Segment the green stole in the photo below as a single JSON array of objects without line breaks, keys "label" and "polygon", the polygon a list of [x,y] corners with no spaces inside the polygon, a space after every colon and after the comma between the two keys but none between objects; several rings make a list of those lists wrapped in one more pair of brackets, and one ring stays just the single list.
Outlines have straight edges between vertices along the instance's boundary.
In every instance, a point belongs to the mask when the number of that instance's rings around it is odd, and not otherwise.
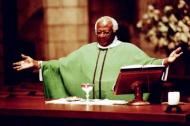
[{"label": "green stole", "polygon": [[[99,99],[103,98],[102,97],[102,93],[101,95],[102,91],[101,88],[102,82],[101,84],[102,80],[102,77],[103,73],[104,65],[106,58],[106,54],[107,56],[108,49],[99,49],[99,51],[97,59],[95,68],[94,72],[93,81],[94,86],[93,91],[93,98],[95,98],[95,88],[96,88],[95,84],[95,80],[96,76],[100,75],[99,76],[98,88],[99,90],[98,89],[99,93],[98,91],[99,96]],[[96,73],[97,69],[100,69],[100,74],[97,75]],[[102,55],[101,54],[100,56],[101,52],[103,52]],[[100,63],[101,61],[103,63]],[[101,60],[102,59],[104,60]],[[100,62],[99,61],[100,59]]]}]

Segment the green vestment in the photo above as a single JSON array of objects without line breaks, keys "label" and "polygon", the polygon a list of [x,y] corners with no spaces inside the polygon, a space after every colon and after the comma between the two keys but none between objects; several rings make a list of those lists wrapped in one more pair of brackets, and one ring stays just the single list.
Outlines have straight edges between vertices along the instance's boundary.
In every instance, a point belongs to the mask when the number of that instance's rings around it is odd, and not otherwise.
[{"label": "green vestment", "polygon": [[99,81],[101,81],[101,98],[103,99],[107,98],[108,99],[124,99],[129,100],[134,97],[131,95],[114,95],[113,87],[117,79],[119,73],[122,66],[138,64],[140,65],[151,64],[157,64],[162,65],[162,59],[158,59],[152,58],[148,56],[141,50],[136,46],[130,43],[122,43],[115,47],[107,49],[99,49],[96,42],[89,44],[83,46],[66,57],[61,58],[57,60],[44,61],[42,64],[42,72],[44,84],[45,90],[44,88],[46,98],[61,98],[71,96],[86,97],[80,86],[81,83],[93,83],[94,79],[94,95],[91,91],[91,99],[93,95],[97,98],[99,98],[99,90],[100,85]]}]

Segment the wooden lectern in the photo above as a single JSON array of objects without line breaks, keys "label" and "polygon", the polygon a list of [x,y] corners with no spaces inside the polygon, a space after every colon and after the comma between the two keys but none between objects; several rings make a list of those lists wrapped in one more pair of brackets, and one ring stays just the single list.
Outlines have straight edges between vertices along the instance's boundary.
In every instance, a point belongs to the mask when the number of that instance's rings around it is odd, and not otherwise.
[{"label": "wooden lectern", "polygon": [[150,92],[151,87],[155,85],[153,84],[157,84],[161,82],[161,78],[165,70],[165,66],[161,65],[148,65],[144,66],[140,65],[136,66],[133,65],[133,66],[122,67],[121,69],[115,85],[114,87],[114,91],[116,95],[121,94],[125,94],[134,93],[135,97],[134,100],[130,101],[129,104],[130,105],[146,105],[150,103],[148,102],[143,100],[143,93],[146,92]]}]

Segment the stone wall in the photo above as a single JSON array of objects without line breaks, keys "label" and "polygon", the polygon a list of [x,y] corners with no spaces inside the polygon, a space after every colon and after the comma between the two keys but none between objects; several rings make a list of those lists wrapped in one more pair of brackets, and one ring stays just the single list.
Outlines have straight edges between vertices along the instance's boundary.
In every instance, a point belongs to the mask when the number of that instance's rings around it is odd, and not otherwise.
[{"label": "stone wall", "polygon": [[[15,30],[13,35],[18,39],[17,43],[7,41],[11,44],[15,44],[17,49],[11,50],[9,55],[15,54],[19,57],[21,53],[32,56],[33,58],[38,59],[44,60],[55,59],[67,55],[81,46],[86,43],[88,43],[88,0],[16,0],[17,4],[13,5],[17,8],[16,16],[14,18],[18,21],[14,24]],[[14,73],[13,75],[6,74],[4,73],[11,70],[4,71],[5,66],[4,63],[5,51],[3,41],[3,11],[2,6],[6,0],[0,0],[0,86],[8,83],[4,82],[4,78],[10,76],[19,75],[18,79],[20,83],[22,83],[29,80],[30,81],[33,75],[30,75],[33,73],[27,73],[27,71],[23,72]],[[18,81],[15,83],[13,79],[11,82],[17,84]],[[10,7],[9,6],[6,2],[6,7]],[[7,62],[11,62],[9,59]]]},{"label": "stone wall", "polygon": [[77,49],[82,45],[86,43],[88,43],[88,0],[44,0],[44,4],[45,22],[45,39],[44,43],[45,49],[45,55],[46,59],[52,59],[61,57],[66,55]]}]

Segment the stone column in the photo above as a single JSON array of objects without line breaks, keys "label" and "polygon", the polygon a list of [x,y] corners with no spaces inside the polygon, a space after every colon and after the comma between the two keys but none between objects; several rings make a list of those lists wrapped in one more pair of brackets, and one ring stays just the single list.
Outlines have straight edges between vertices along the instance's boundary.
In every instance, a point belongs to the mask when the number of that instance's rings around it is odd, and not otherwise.
[{"label": "stone column", "polygon": [[88,43],[88,0],[44,0],[43,2],[44,6],[45,20],[45,39],[44,43],[45,49],[45,58],[48,59],[53,59],[65,56],[73,51],[77,49],[84,44]]}]

